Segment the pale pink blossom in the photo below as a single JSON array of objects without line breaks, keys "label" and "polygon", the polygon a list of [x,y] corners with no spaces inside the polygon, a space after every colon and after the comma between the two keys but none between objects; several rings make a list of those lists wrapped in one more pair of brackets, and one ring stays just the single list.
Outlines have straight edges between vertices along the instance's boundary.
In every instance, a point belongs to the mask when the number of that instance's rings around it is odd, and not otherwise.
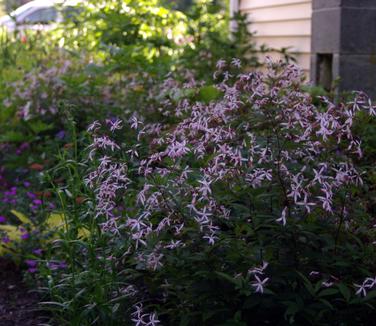
[{"label": "pale pink blossom", "polygon": [[286,207],[282,210],[281,217],[277,219],[276,218],[276,222],[283,225],[284,226],[286,225],[287,219],[286,221],[287,216],[285,215],[287,215],[288,207]]},{"label": "pale pink blossom", "polygon": [[256,293],[260,293],[263,294],[264,292],[264,287],[267,282],[268,282],[269,278],[260,279],[258,276],[259,275],[254,275],[255,281],[251,283],[251,285],[255,290]]}]

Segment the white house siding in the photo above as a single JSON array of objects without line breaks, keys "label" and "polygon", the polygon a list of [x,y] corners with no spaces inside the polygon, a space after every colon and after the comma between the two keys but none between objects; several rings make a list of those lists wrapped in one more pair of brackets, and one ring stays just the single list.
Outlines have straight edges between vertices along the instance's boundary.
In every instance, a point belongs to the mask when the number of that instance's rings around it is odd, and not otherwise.
[{"label": "white house siding", "polygon": [[[264,44],[272,48],[290,47],[289,52],[294,54],[299,64],[306,72],[309,76],[310,62],[311,26],[312,4],[312,0],[240,0],[239,8],[241,12],[247,14],[251,23],[250,27],[253,32],[256,32],[255,36],[255,40],[258,45]],[[278,54],[272,53],[271,56],[276,58]]]}]

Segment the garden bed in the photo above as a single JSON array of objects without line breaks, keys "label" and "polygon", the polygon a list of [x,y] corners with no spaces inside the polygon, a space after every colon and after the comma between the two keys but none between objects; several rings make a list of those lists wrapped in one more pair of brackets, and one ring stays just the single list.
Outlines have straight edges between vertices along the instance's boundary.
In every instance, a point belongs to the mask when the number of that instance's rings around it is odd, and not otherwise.
[{"label": "garden bed", "polygon": [[376,159],[376,106],[366,94],[359,92],[338,96],[306,83],[306,75],[284,55],[284,61],[259,61],[257,54],[265,49],[255,49],[244,18],[239,17],[237,32],[230,35],[224,9],[209,0],[199,0],[188,15],[162,6],[158,1],[122,1],[106,0],[103,8],[95,1],[81,12],[78,22],[69,22],[50,35],[30,34],[27,39],[5,38],[0,43],[0,122],[0,254],[15,261],[1,260],[0,325],[50,325],[49,315],[56,325],[153,326],[336,325],[368,325],[374,318],[376,307],[376,204],[374,163]]}]

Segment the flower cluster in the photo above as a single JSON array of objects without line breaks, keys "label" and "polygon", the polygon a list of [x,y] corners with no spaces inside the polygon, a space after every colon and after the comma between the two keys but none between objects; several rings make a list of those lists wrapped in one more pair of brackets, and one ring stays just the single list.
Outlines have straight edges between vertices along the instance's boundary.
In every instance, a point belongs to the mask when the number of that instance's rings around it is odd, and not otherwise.
[{"label": "flower cluster", "polygon": [[357,290],[356,293],[358,295],[363,296],[365,297],[369,291],[375,288],[376,284],[376,277],[370,278],[372,277],[369,277],[365,279],[362,284],[354,284]]},{"label": "flower cluster", "polygon": [[[349,218],[353,203],[351,189],[363,185],[361,174],[355,167],[354,160],[362,157],[361,141],[351,132],[357,113],[361,111],[373,116],[376,109],[364,93],[356,93],[352,102],[336,104],[322,96],[319,105],[314,104],[312,97],[300,87],[304,76],[296,66],[269,61],[267,72],[252,72],[233,76],[225,70],[227,63],[220,62],[214,76],[221,81],[215,86],[221,95],[208,103],[182,98],[173,110],[170,101],[164,114],[175,118],[177,123],[170,126],[161,126],[134,115],[127,121],[109,120],[104,123],[96,121],[87,129],[93,134],[93,142],[89,147],[89,160],[96,162],[96,168],[86,177],[86,184],[94,191],[96,198],[96,217],[106,218],[103,229],[131,241],[132,251],[140,269],[156,272],[163,270],[174,251],[189,250],[198,245],[209,248],[222,247],[221,241],[239,220],[252,228],[254,219],[264,216],[278,228],[277,223],[285,227],[311,217],[325,218],[334,225]],[[264,293],[264,286],[272,281],[263,274],[268,264],[264,262],[260,267],[251,268],[248,273],[251,288],[257,293]],[[115,142],[115,133],[135,131],[136,144]],[[151,315],[145,315],[138,309],[134,321],[139,325],[151,325]],[[130,202],[134,203],[125,213],[118,208]],[[239,207],[247,203],[248,214],[239,213]],[[248,246],[247,237],[238,236],[238,241]],[[200,83],[191,82],[187,87],[200,88]],[[261,261],[253,257],[255,266]],[[230,65],[240,65],[235,59]],[[102,132],[106,127],[108,134]]]},{"label": "flower cluster", "polygon": [[264,293],[264,285],[268,282],[269,278],[266,277],[266,278],[261,279],[261,278],[264,274],[265,269],[268,267],[268,263],[267,262],[263,262],[263,263],[260,267],[256,267],[249,270],[248,273],[248,274],[253,276],[254,277],[254,281],[251,284],[251,285],[254,289],[256,293]]},{"label": "flower cluster", "polygon": [[[118,191],[126,189],[128,184],[130,183],[130,179],[127,176],[127,164],[114,162],[109,156],[103,155],[98,160],[99,164],[96,170],[92,171],[87,177],[85,182],[90,188],[95,189],[97,203],[96,210],[96,216],[105,216],[107,220],[102,226],[108,231],[110,230],[115,233],[117,232],[117,226],[116,222],[117,218],[114,214],[114,211],[117,205],[116,202]],[[108,150],[113,151],[120,148],[116,143],[107,136],[94,136],[94,142],[90,147],[89,159],[93,160],[96,153],[101,150],[104,151]],[[96,121],[88,127],[88,131],[96,133],[102,125],[97,121]],[[110,128],[112,131],[121,128],[121,123],[116,121],[111,124]]]},{"label": "flower cluster", "polygon": [[[253,72],[237,76],[234,82],[225,80],[217,86],[223,93],[223,99],[209,104],[195,103],[189,106],[185,100],[177,111],[179,116],[184,112],[185,118],[169,132],[153,139],[152,144],[163,148],[142,161],[139,171],[147,181],[139,196],[143,210],[137,219],[139,227],[143,225],[150,230],[149,218],[157,210],[166,216],[155,228],[156,233],[167,227],[174,229],[191,218],[198,224],[204,238],[211,244],[215,243],[219,229],[215,220],[226,219],[231,215],[230,210],[218,201],[213,191],[214,186],[224,182],[230,190],[239,185],[255,189],[273,185],[280,189],[282,209],[278,211],[278,204],[271,211],[284,226],[288,217],[297,217],[321,208],[322,214],[332,215],[347,212],[347,208],[335,208],[334,202],[339,191],[351,185],[360,186],[363,180],[351,161],[351,155],[361,157],[360,141],[353,136],[351,129],[355,115],[359,110],[373,112],[373,107],[363,93],[358,93],[352,103],[336,105],[323,97],[321,109],[314,105],[310,95],[298,89],[303,76],[298,68],[292,65],[282,68],[270,63],[267,74]],[[155,175],[160,175],[167,180],[165,185],[155,186]],[[188,165],[192,157],[203,163],[198,169]],[[290,88],[295,90],[286,92]]]},{"label": "flower cluster", "polygon": [[[17,100],[22,102],[22,104],[18,110],[19,117],[25,120],[28,120],[37,115],[43,116],[47,114],[55,115],[58,111],[58,103],[56,99],[57,95],[61,95],[64,91],[64,83],[60,76],[64,75],[71,66],[71,61],[65,60],[55,66],[37,71],[33,71],[27,74],[22,82],[17,81],[11,85],[14,91],[12,100],[9,98],[4,101],[4,106],[10,106]],[[53,89],[53,97],[49,92],[49,88]]]},{"label": "flower cluster", "polygon": [[135,310],[132,314],[132,320],[135,324],[137,326],[155,326],[160,323],[160,322],[157,317],[156,313],[144,313],[142,304],[139,304],[135,306]]}]

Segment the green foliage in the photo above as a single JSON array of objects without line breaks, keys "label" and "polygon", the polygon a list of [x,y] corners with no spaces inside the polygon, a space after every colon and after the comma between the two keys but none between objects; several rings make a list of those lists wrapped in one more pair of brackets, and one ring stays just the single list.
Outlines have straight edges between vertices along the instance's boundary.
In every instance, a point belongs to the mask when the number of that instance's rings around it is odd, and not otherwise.
[{"label": "green foliage", "polygon": [[[181,189],[197,186],[203,171],[213,157],[198,158],[191,154],[174,162],[170,157],[157,164],[174,171],[170,176],[156,175],[148,179],[156,192],[163,189],[167,212],[173,207],[174,219],[184,216],[185,225],[180,236],[185,245],[174,250],[164,249],[164,267],[153,270],[138,256],[125,225],[128,219],[134,217],[139,209],[135,199],[145,181],[138,173],[140,160],[154,151],[151,138],[138,139],[135,131],[127,125],[119,134],[110,134],[121,146],[121,150],[103,152],[127,163],[127,175],[133,180],[129,188],[122,189],[118,197],[119,234],[115,235],[99,226],[106,222],[105,216],[95,214],[97,202],[96,194],[82,182],[82,176],[96,168],[101,162],[87,159],[84,151],[76,152],[75,147],[83,148],[90,144],[87,133],[77,134],[77,126],[71,125],[73,147],[61,151],[58,162],[46,177],[49,183],[62,176],[66,182],[54,185],[66,223],[59,239],[49,251],[40,269],[38,280],[45,284],[44,290],[51,297],[43,304],[54,312],[59,324],[88,325],[92,323],[111,325],[130,325],[134,306],[142,297],[147,311],[158,311],[161,322],[168,325],[239,325],[260,324],[322,325],[342,324],[347,325],[367,323],[374,316],[375,292],[371,290],[364,298],[355,294],[354,282],[372,274],[375,258],[372,241],[376,235],[366,227],[370,221],[361,190],[350,187],[340,192],[334,207],[339,215],[329,215],[319,209],[310,214],[301,211],[284,226],[275,223],[276,213],[283,204],[283,191],[274,177],[272,182],[260,188],[252,188],[241,178],[229,177],[212,185],[213,197],[231,209],[231,219],[218,219],[222,231],[217,241],[210,246],[203,242],[198,226],[192,222],[187,205],[190,201],[189,192]],[[256,127],[255,132],[263,145],[263,139],[267,139],[275,151],[278,147],[277,136],[272,127],[280,109],[269,103],[267,107],[272,116],[263,116],[259,111],[244,107],[236,118],[227,124],[236,130],[241,141],[249,142],[247,134],[242,132],[247,122]],[[223,101],[223,93],[210,86],[197,85],[188,90],[178,83],[171,87],[171,80],[168,89],[158,100],[165,104],[166,97],[171,101],[201,101],[200,105],[212,105]],[[251,266],[262,266],[264,261],[270,262],[264,272],[270,279],[262,295],[252,288],[253,275],[249,271]],[[339,220],[341,199],[345,198],[345,192],[357,199],[350,201],[352,219],[346,226]],[[144,250],[149,254],[163,242],[171,239],[172,229],[150,237]],[[187,165],[194,171],[182,186],[174,184],[179,175],[176,171]],[[157,120],[165,122],[164,134],[188,116],[184,115],[176,120],[163,120],[164,111]],[[61,270],[52,270],[44,267],[48,261],[67,261],[68,268]],[[341,157],[339,149],[335,158],[325,148],[318,158],[337,161]],[[153,223],[158,223],[166,214],[163,210],[153,214]],[[130,158],[127,151],[136,145],[140,158]],[[288,151],[294,152],[295,145],[283,138],[283,146]],[[99,138],[106,126],[95,129],[94,136]],[[292,83],[293,94],[301,90],[299,84]],[[299,172],[299,162],[292,162],[290,168]],[[277,95],[286,100],[285,89]],[[85,238],[80,232],[80,228],[87,230]],[[329,140],[326,144],[330,150],[334,145]],[[308,162],[305,172],[312,175]],[[351,162],[353,155],[345,157]]]},{"label": "green foliage", "polygon": [[[138,72],[152,71],[158,73],[166,72],[172,58],[176,56],[178,52],[176,40],[184,34],[187,22],[185,15],[178,11],[173,11],[159,5],[158,1],[137,1],[129,0],[101,2],[94,0],[82,5],[80,17],[76,18],[74,23],[68,22],[60,32],[64,37],[64,46],[80,53],[87,51],[99,59],[103,60],[115,70]],[[79,27],[85,25],[85,30]],[[152,64],[157,60],[159,64]]]},{"label": "green foliage", "polygon": [[256,47],[253,41],[253,35],[249,30],[249,24],[245,15],[238,14],[234,19],[237,23],[237,29],[231,33],[228,29],[230,20],[222,5],[213,5],[212,1],[204,0],[200,0],[187,14],[188,18],[193,22],[188,25],[188,39],[193,40],[186,45],[183,54],[178,61],[178,66],[187,67],[196,72],[197,77],[207,80],[212,77],[207,72],[215,70],[216,63],[220,60],[230,61],[234,58],[240,59],[248,68],[260,67],[261,63],[258,59],[257,55],[265,51]]},{"label": "green foliage", "polygon": [[[28,270],[28,277],[45,295],[44,308],[51,310],[58,325],[131,325],[135,306],[141,299],[147,312],[158,311],[163,325],[355,325],[369,322],[374,315],[375,290],[363,298],[356,295],[353,283],[370,275],[375,267],[373,216],[376,211],[375,192],[376,176],[373,168],[375,157],[375,120],[368,115],[358,115],[354,130],[363,141],[365,157],[361,160],[347,157],[364,172],[365,187],[360,189],[350,188],[338,195],[336,207],[350,194],[354,205],[349,223],[316,211],[312,215],[303,213],[283,227],[275,223],[277,212],[286,201],[281,188],[273,184],[257,189],[252,188],[241,178],[234,184],[232,178],[212,185],[213,197],[227,207],[231,207],[231,220],[220,221],[221,235],[212,247],[203,242],[198,225],[189,218],[180,235],[186,246],[164,251],[165,267],[153,271],[137,255],[125,225],[128,218],[136,216],[138,210],[137,197],[145,182],[138,172],[142,165],[140,161],[159,148],[154,139],[167,134],[187,117],[187,106],[214,106],[223,101],[223,92],[213,83],[212,75],[219,60],[226,60],[229,76],[216,75],[218,83],[261,67],[257,54],[271,49],[255,47],[245,16],[237,16],[238,29],[232,34],[227,28],[229,21],[226,9],[219,1],[198,0],[194,4],[171,8],[170,1],[91,1],[81,7],[78,15],[52,32],[18,35],[2,34],[0,40],[0,151],[0,200],[13,185],[19,188],[9,202],[0,201],[0,213],[10,220],[0,227],[3,236],[7,230],[14,235],[12,245],[13,255],[37,262],[38,272]],[[120,117],[127,128],[111,135],[120,146],[120,151],[106,153],[127,164],[131,186],[118,195],[119,237],[103,229],[104,217],[96,214],[97,195],[82,179],[100,164],[97,159],[89,160],[87,147],[91,140],[86,130],[88,124],[96,120],[107,122]],[[184,186],[198,187],[203,170],[214,156],[214,151],[201,159],[190,155],[176,163],[170,157],[157,163],[158,168],[175,170],[170,176],[154,174],[151,181],[154,193],[166,188],[166,205],[174,208],[174,220],[181,215],[191,216],[188,207],[190,193],[178,194]],[[276,133],[268,119],[258,113],[250,114],[244,106],[237,120],[223,129],[234,128],[245,143],[252,144],[248,134],[242,132],[247,123],[254,126],[263,146],[269,142],[274,146]],[[254,280],[248,269],[262,265],[264,260],[270,262],[265,273],[270,279],[262,295],[255,292],[251,284]],[[321,95],[327,95],[323,89],[299,84],[290,84],[289,92],[301,91],[312,98],[312,105],[322,110]],[[171,230],[149,238],[145,253],[151,254],[159,243],[171,239]],[[188,165],[194,172],[181,187],[170,186],[178,179],[178,170]],[[139,121],[141,127],[161,128],[156,134],[144,136],[130,127],[132,119]],[[163,210],[150,217],[156,224],[165,216]],[[277,114],[279,102],[269,105],[269,114]],[[21,227],[25,228],[31,238],[20,241]],[[243,64],[241,68],[229,64],[235,57]],[[294,145],[283,139],[287,151],[294,151]],[[339,144],[336,154],[328,155],[328,159],[338,159]],[[249,100],[249,93],[243,93],[241,102]],[[291,168],[299,168],[303,162],[297,161]],[[323,287],[323,282],[334,283],[329,288]],[[32,223],[25,223],[22,216],[27,216]],[[193,150],[197,143],[193,141],[188,147]],[[14,216],[12,209],[25,215]],[[292,60],[285,49],[286,61]],[[43,254],[32,252],[41,247]],[[93,137],[101,135],[102,127]],[[131,284],[138,292],[133,294]]]}]

